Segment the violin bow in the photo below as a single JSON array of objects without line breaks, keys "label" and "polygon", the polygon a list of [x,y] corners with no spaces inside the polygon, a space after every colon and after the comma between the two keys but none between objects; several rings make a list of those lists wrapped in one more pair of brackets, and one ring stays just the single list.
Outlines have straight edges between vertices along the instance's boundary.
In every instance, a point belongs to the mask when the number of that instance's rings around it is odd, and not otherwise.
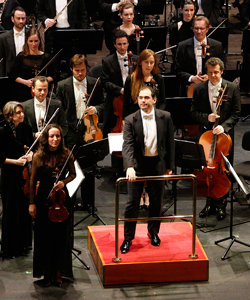
[{"label": "violin bow", "polygon": [[52,84],[51,88],[50,95],[48,103],[44,117],[44,125],[45,127],[45,122],[48,114],[49,108],[51,101],[52,96],[54,88],[54,84]]},{"label": "violin bow", "polygon": [[[76,143],[72,148],[62,168],[60,172],[56,177],[55,185],[59,180],[59,179],[62,174],[62,173],[64,170],[68,162],[71,155],[72,155],[73,151],[76,146]],[[48,199],[50,198],[52,193],[54,189],[54,187],[53,187],[50,192],[47,198]]]},{"label": "violin bow", "polygon": [[[58,18],[63,12],[70,4],[73,0],[70,0],[63,8],[54,18],[53,20],[56,21]],[[44,30],[44,34],[49,28],[51,27],[46,27]]]},{"label": "violin bow", "polygon": [[215,29],[214,27],[214,30],[210,33],[209,34],[207,37],[207,38],[211,36],[220,26],[222,26],[227,19],[226,17]]},{"label": "violin bow", "polygon": [[[86,108],[87,108],[95,91],[97,87],[97,85],[99,82],[100,81],[100,77],[97,78],[99,79],[97,79],[90,95],[88,99],[88,102],[86,104]],[[78,129],[79,125],[80,125],[85,114],[84,112],[81,118],[80,118],[77,124],[76,129]]]},{"label": "violin bow", "polygon": [[0,64],[2,62],[4,58],[1,58],[0,60]]},{"label": "violin bow", "polygon": [[46,125],[42,130],[36,139],[28,150],[25,155],[25,157],[27,157],[29,153],[33,148],[39,139],[42,134],[46,128],[51,122],[54,117],[55,117],[59,110],[59,107],[58,107],[49,120]]},{"label": "violin bow", "polygon": [[174,48],[178,46],[176,45],[172,46],[171,46],[165,49],[161,50],[157,52],[155,52],[155,54],[159,54],[160,53],[168,50]]},{"label": "violin bow", "polygon": [[221,104],[224,94],[228,85],[229,84],[226,84],[223,90],[219,100],[215,109],[215,110],[214,114],[218,115],[217,114],[218,109]]},{"label": "violin bow", "polygon": [[35,77],[39,76],[43,71],[47,69],[48,66],[49,68],[49,66],[59,55],[63,50],[64,49],[60,49],[55,56],[53,56],[47,64],[37,73]]}]

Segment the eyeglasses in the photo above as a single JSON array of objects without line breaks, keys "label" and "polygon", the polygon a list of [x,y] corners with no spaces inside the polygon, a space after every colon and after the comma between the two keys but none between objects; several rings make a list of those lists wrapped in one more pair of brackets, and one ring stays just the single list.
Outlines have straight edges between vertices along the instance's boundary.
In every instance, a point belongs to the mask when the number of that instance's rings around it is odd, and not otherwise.
[{"label": "eyeglasses", "polygon": [[194,31],[200,31],[198,30],[203,31],[207,28],[202,28],[204,27],[200,28],[194,27]]}]

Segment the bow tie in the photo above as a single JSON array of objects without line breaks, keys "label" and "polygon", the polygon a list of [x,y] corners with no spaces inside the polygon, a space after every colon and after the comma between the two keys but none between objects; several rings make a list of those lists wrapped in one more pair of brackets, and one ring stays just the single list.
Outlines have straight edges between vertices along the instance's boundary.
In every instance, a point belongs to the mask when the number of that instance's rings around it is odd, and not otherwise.
[{"label": "bow tie", "polygon": [[152,120],[153,118],[153,114],[150,114],[146,115],[148,114],[143,114],[143,119],[148,120]]},{"label": "bow tie", "polygon": [[84,86],[84,82],[83,81],[79,82],[79,81],[74,83],[78,86]]},{"label": "bow tie", "polygon": [[23,33],[21,32],[15,32],[15,36],[19,37],[17,36],[23,36]]},{"label": "bow tie", "polygon": [[43,103],[37,102],[36,101],[36,105],[35,103],[36,107],[46,108],[44,107],[46,107],[46,103],[41,102]]},{"label": "bow tie", "polygon": [[220,84],[215,84],[217,85],[210,85],[210,91],[214,93],[219,91],[220,87],[221,87]]},{"label": "bow tie", "polygon": [[128,58],[127,56],[123,56],[122,58],[122,56],[118,56],[118,60],[121,61],[125,62],[126,60],[127,62]]}]

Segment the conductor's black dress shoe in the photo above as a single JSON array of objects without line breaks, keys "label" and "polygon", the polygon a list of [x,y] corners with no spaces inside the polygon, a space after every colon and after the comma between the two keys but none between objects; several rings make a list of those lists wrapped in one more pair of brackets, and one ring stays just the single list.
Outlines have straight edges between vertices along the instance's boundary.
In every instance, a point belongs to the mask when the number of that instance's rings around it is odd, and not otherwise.
[{"label": "conductor's black dress shoe", "polygon": [[154,246],[160,246],[161,241],[158,235],[159,234],[154,233],[150,234],[148,231],[148,236],[151,240],[151,244]]},{"label": "conductor's black dress shoe", "polygon": [[125,239],[122,244],[120,248],[122,254],[124,254],[128,252],[129,252],[129,247],[132,245],[132,241],[127,240]]}]

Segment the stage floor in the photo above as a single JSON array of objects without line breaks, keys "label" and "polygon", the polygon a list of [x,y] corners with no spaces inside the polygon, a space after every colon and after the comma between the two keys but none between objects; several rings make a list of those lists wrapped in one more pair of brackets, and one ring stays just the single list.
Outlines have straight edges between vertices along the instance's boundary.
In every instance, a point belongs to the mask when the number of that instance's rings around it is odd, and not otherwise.
[{"label": "stage floor", "polygon": [[[129,252],[125,254],[121,254],[119,249],[119,256],[122,262],[116,263],[112,260],[115,256],[115,225],[103,226],[92,226],[88,227],[88,246],[99,275],[104,285],[128,284],[137,283],[163,282],[208,280],[208,268],[209,264],[207,256],[198,238],[196,236],[196,248],[195,252],[198,256],[195,260],[189,257],[192,252],[192,225],[188,222],[170,222],[168,223],[162,223],[159,235],[161,239],[161,245],[157,247],[151,245],[151,241],[147,236],[147,224],[137,224],[136,236],[130,248]],[[119,225],[119,248],[123,241],[123,225]]]}]

